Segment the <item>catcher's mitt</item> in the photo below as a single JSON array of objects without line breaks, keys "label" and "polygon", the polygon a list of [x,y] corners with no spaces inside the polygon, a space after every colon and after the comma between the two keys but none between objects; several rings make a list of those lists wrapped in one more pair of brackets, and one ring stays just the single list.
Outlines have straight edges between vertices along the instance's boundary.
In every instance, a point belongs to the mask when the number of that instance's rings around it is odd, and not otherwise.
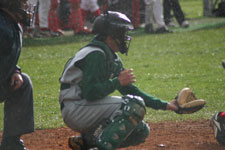
[{"label": "catcher's mitt", "polygon": [[198,111],[203,108],[206,103],[205,100],[201,99],[197,99],[193,92],[188,88],[183,88],[178,94],[175,99],[175,104],[177,105],[178,109],[179,110],[175,111],[176,113],[181,114],[190,114],[195,112]]}]

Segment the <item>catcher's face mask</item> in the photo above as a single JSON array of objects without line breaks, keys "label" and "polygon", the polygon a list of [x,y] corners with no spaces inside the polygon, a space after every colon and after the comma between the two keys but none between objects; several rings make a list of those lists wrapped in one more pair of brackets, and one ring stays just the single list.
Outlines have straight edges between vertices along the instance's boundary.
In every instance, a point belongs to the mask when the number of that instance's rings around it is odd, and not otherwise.
[{"label": "catcher's face mask", "polygon": [[113,38],[116,43],[118,46],[119,50],[122,54],[126,54],[127,55],[129,48],[130,43],[131,41],[131,37],[127,35],[127,32],[125,31],[121,32],[117,32],[117,35],[114,35]]}]

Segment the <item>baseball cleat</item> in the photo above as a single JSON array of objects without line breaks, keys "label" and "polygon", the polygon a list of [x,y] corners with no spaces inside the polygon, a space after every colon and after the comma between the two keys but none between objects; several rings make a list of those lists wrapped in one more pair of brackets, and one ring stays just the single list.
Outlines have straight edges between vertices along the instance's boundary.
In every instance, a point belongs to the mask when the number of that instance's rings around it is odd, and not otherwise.
[{"label": "baseball cleat", "polygon": [[68,143],[69,147],[73,150],[86,150],[84,143],[84,142],[81,136],[71,136],[70,138],[69,136]]},{"label": "baseball cleat", "polygon": [[214,135],[217,141],[220,145],[225,145],[225,119],[221,117],[219,117],[220,113],[219,111],[218,113],[214,114],[210,120],[210,125],[213,127]]},{"label": "baseball cleat", "polygon": [[221,124],[217,121],[218,119],[218,113],[217,113],[215,114],[214,114],[210,120],[210,125],[213,129],[214,130],[214,134],[215,138],[218,132],[218,129],[221,130],[220,125]]}]

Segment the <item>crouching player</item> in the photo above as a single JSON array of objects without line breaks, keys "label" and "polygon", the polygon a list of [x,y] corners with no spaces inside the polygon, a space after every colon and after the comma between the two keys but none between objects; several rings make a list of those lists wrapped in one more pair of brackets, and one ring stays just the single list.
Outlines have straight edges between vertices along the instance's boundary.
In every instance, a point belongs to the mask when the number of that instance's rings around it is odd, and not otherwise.
[{"label": "crouching player", "polygon": [[[131,22],[126,15],[122,14],[122,13],[109,11],[108,13],[97,17],[94,23],[92,32],[95,34],[95,38],[87,45],[77,52],[75,56],[70,59],[66,64],[60,80],[61,86],[59,100],[61,107],[62,116],[66,125],[72,129],[81,133],[81,136],[74,136],[69,138],[69,145],[71,149],[82,150],[96,147],[97,149],[104,150],[111,150],[122,147],[127,147],[133,145],[137,145],[145,141],[150,132],[150,128],[143,120],[146,113],[146,106],[154,109],[169,110],[175,111],[179,108],[172,102],[169,103],[144,92],[138,88],[132,83],[137,82],[132,69],[125,69],[117,53],[127,54],[131,37],[127,36],[127,32],[133,29]],[[109,96],[117,89],[123,96]]]}]

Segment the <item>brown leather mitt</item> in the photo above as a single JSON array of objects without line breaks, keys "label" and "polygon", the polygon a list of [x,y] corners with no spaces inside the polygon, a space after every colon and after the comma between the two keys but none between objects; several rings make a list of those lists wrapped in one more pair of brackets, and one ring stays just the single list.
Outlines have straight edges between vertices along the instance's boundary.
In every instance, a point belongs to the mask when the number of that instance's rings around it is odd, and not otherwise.
[{"label": "brown leather mitt", "polygon": [[175,104],[177,105],[178,109],[176,112],[176,113],[181,114],[191,114],[197,111],[198,111],[204,107],[206,103],[205,100],[201,99],[197,99],[193,92],[189,89],[191,88],[183,88],[178,94],[175,99]]}]

